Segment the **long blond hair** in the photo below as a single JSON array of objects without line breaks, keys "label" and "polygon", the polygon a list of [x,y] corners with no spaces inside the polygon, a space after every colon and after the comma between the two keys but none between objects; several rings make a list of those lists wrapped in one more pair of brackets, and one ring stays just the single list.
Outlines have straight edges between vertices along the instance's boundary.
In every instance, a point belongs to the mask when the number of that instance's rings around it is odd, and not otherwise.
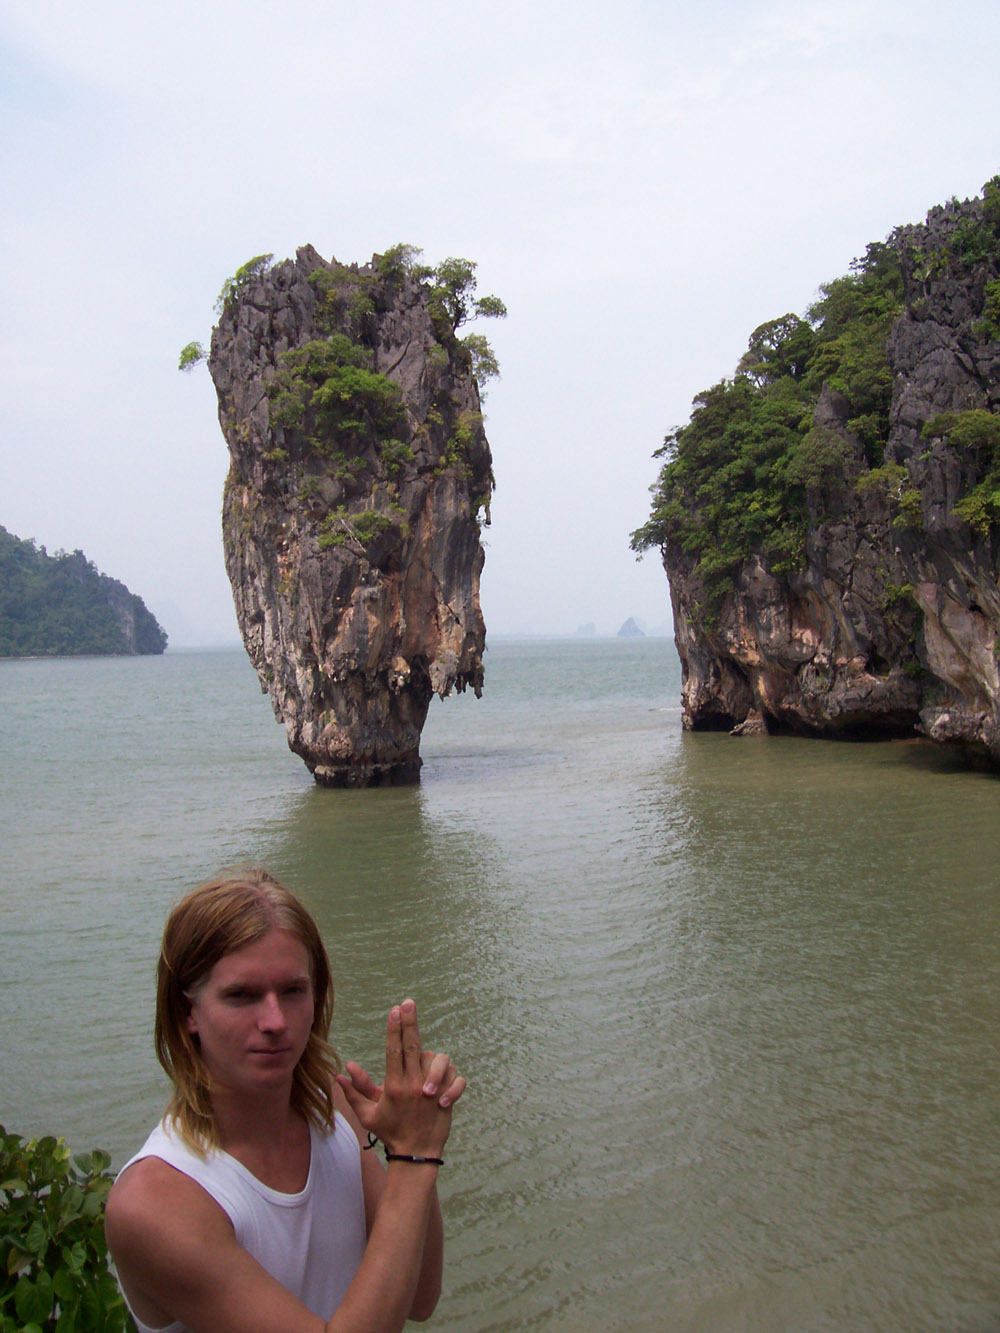
[{"label": "long blond hair", "polygon": [[333,1128],[332,1084],[341,1062],[327,1040],[333,1013],[334,994],[330,964],[316,924],[301,903],[264,869],[254,867],[211,880],[188,893],[173,909],[166,923],[157,970],[157,994],[154,1039],[158,1059],[174,1085],[166,1116],[186,1143],[199,1154],[219,1147],[218,1129],[211,1101],[211,1076],[201,1054],[197,1036],[188,1032],[187,1019],[191,1009],[190,994],[223,956],[256,941],[275,928],[292,932],[305,947],[309,960],[315,1013],[306,1048],[294,1071],[290,1104],[321,1130]]}]

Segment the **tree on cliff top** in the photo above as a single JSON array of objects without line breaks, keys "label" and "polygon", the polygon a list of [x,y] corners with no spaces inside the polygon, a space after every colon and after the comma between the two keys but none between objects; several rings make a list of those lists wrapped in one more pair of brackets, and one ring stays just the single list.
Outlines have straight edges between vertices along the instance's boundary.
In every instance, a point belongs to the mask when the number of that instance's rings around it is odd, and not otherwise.
[{"label": "tree on cliff top", "polygon": [[695,396],[691,421],[669,433],[657,455],[665,460],[656,483],[650,519],[632,534],[631,545],[637,553],[672,543],[699,560],[699,571],[718,597],[753,551],[763,554],[776,572],[790,572],[801,565],[811,505],[822,505],[823,490],[842,481],[850,462],[846,440],[814,424],[815,407],[823,387],[837,395],[838,410],[864,454],[858,465],[879,466],[888,434],[892,383],[886,348],[889,331],[902,309],[902,272],[895,248],[878,243],[852,264],[850,273],[822,286],[805,319],[789,313],[756,328],[733,377]]},{"label": "tree on cliff top", "polygon": [[[421,249],[401,242],[376,258],[379,275],[400,282],[404,275],[430,289],[429,308],[438,338],[445,343],[455,339],[458,328],[478,318],[505,318],[508,312],[504,302],[495,295],[475,296],[477,262],[450,256],[434,267],[418,264]],[[470,333],[456,340],[468,355],[473,374],[484,398],[483,383],[500,376],[499,364],[494,351],[486,336],[480,333]]]},{"label": "tree on cliff top", "polygon": [[[476,297],[476,261],[450,256],[434,267],[417,263],[422,249],[407,243],[398,243],[374,258],[379,277],[396,285],[406,277],[428,288],[430,313],[441,342],[456,341],[464,349],[483,398],[485,381],[500,376],[499,364],[489,340],[482,333],[470,333],[456,340],[457,329],[477,318],[506,318],[507,310],[503,301],[493,294]],[[273,254],[267,253],[253,257],[224,282],[215,305],[216,314],[221,314],[248,284],[271,265]],[[177,369],[188,372],[208,356],[202,342],[193,340],[181,348]]]}]

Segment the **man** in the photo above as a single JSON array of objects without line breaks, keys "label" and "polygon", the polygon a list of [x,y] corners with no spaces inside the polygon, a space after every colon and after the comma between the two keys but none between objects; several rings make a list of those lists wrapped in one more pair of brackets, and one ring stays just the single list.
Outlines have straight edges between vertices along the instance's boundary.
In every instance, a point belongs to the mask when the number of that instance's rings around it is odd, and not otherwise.
[{"label": "man", "polygon": [[[347,1063],[345,1075],[327,1039],[334,1004],[329,964],[316,924],[295,897],[263,871],[212,881],[186,896],[168,918],[159,961],[155,1037],[158,1056],[173,1083],[173,1094],[163,1120],[119,1176],[108,1198],[105,1226],[120,1282],[139,1329],[182,1333],[388,1333],[432,1313],[440,1291],[443,1243],[436,1179],[455,1104],[466,1084],[445,1055],[422,1050],[413,1000],[392,1007],[387,1021],[385,1081],[379,1086],[359,1065]],[[387,1167],[365,1148],[373,1135],[384,1145]]]}]

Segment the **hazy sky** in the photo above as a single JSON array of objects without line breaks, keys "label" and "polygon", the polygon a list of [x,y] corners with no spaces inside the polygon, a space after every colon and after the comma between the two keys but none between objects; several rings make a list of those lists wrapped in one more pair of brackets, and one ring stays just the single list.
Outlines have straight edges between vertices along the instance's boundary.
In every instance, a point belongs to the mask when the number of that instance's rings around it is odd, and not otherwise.
[{"label": "hazy sky", "polygon": [[225,277],[260,251],[284,258],[309,241],[325,256],[358,262],[400,240],[422,247],[428,263],[455,254],[479,261],[480,290],[506,300],[509,320],[484,324],[502,363],[485,408],[498,481],[481,594],[489,631],[573,633],[585,621],[608,634],[632,614],[654,627],[670,620],[666,578],[653,555],[636,564],[627,538],[647,518],[654,452],[667,429],[687,419],[693,394],[732,372],[755,325],[787,311],[805,312],[820,282],[841,274],[866,245],[953,195],[969,197],[1000,169],[1000,4],[995,0],[794,0],[614,0],[382,3],[239,0],[7,0],[0,16],[3,271],[0,524],[53,550],[78,548],[141,594],[178,643],[229,641],[237,636],[218,529],[226,456],[208,372],[178,373],[179,347],[210,335],[214,299]]}]

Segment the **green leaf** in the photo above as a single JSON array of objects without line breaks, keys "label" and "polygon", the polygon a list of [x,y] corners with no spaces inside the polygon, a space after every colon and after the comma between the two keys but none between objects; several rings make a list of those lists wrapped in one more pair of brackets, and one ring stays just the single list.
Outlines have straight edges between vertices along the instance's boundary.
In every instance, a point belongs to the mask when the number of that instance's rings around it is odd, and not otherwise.
[{"label": "green leaf", "polygon": [[20,1278],[15,1289],[15,1306],[18,1317],[25,1323],[46,1321],[52,1312],[54,1299],[52,1280],[48,1273],[42,1272],[35,1283],[25,1277]]},{"label": "green leaf", "polygon": [[60,1315],[55,1327],[55,1333],[75,1333],[79,1326],[78,1320],[79,1308],[79,1302],[75,1301],[70,1304],[61,1308]]},{"label": "green leaf", "polygon": [[89,1219],[95,1219],[100,1215],[103,1205],[103,1198],[101,1193],[97,1191],[88,1191],[83,1201],[80,1211],[82,1217]]},{"label": "green leaf", "polygon": [[81,1242],[77,1241],[72,1247],[65,1247],[61,1250],[64,1261],[72,1273],[80,1273],[87,1261],[87,1253],[86,1246]]},{"label": "green leaf", "polygon": [[78,1291],[78,1281],[66,1268],[59,1268],[53,1278],[53,1288],[60,1303],[64,1305],[76,1296]]},{"label": "green leaf", "polygon": [[63,1194],[60,1204],[59,1213],[63,1222],[80,1215],[85,1196],[83,1191],[78,1185],[72,1185]]},{"label": "green leaf", "polygon": [[40,1220],[35,1220],[29,1227],[25,1237],[25,1247],[40,1258],[44,1255],[50,1238],[47,1228]]},{"label": "green leaf", "polygon": [[7,1257],[7,1273],[12,1276],[24,1272],[34,1264],[34,1256],[17,1247],[13,1247]]}]

